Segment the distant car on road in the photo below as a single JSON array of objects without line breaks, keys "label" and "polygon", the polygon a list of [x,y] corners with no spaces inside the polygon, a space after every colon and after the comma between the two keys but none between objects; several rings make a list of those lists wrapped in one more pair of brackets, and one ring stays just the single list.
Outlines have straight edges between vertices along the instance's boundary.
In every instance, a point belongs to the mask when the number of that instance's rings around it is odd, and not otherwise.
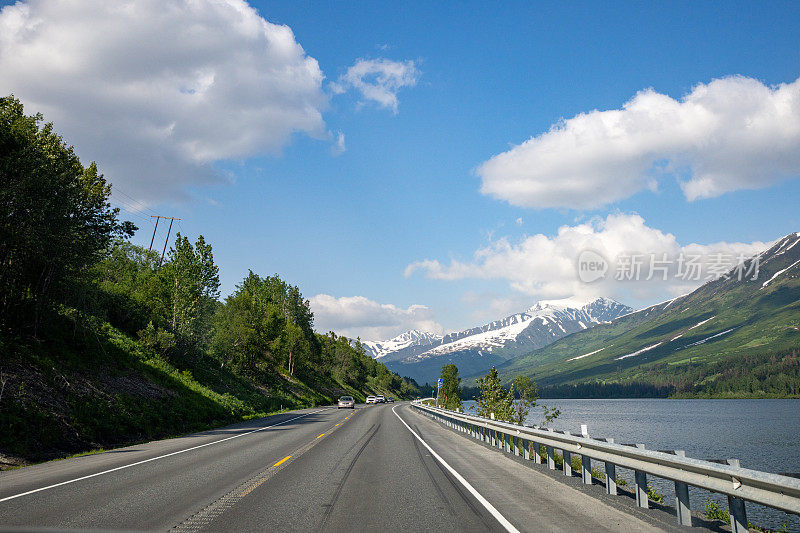
[{"label": "distant car on road", "polygon": [[394,403],[395,401],[393,397],[387,397],[386,400],[389,403]]},{"label": "distant car on road", "polygon": [[371,395],[369,396],[367,396],[366,401],[367,404],[372,404],[376,403],[376,397]]},{"label": "distant car on road", "polygon": [[375,403],[386,403],[386,398],[382,395],[377,395],[375,399]]},{"label": "distant car on road", "polygon": [[352,396],[343,396],[338,399],[337,409],[345,408],[349,408],[354,409],[355,405],[355,402]]}]

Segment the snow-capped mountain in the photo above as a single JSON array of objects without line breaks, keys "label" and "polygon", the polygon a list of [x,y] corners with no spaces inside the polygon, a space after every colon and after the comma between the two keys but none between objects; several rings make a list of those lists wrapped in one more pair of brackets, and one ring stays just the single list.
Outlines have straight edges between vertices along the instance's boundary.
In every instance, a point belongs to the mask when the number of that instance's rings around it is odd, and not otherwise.
[{"label": "snow-capped mountain", "polygon": [[362,341],[366,354],[376,359],[382,358],[389,354],[401,352],[410,352],[415,348],[426,349],[441,342],[443,336],[417,330],[412,330],[385,341]]},{"label": "snow-capped mountain", "polygon": [[421,382],[429,381],[437,376],[443,364],[454,362],[464,375],[488,369],[492,365],[545,346],[565,336],[588,328],[602,322],[608,322],[633,310],[629,307],[607,298],[600,298],[589,302],[581,302],[570,299],[537,302],[529,309],[483,325],[440,337],[435,335],[413,331],[383,342],[364,343],[368,354],[378,357],[391,369],[403,375],[411,376]]},{"label": "snow-capped mountain", "polygon": [[477,350],[491,352],[502,349],[511,350],[510,356],[542,347],[566,335],[588,328],[597,323],[610,321],[633,310],[611,299],[600,298],[587,303],[579,302],[569,299],[538,302],[524,312],[515,314],[479,327],[448,335],[443,338],[441,344],[411,357],[418,361],[429,357],[466,350]]}]

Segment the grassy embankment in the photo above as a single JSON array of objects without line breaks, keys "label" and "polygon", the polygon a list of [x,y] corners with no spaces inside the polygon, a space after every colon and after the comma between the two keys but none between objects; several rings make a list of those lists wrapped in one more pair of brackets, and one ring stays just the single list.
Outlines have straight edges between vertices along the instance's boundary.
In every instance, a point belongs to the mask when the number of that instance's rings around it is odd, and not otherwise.
[{"label": "grassy embankment", "polygon": [[[44,341],[12,339],[0,341],[2,394],[0,398],[0,468],[4,468],[197,431],[267,415],[281,410],[331,403],[338,395],[349,394],[363,401],[366,392],[378,391],[366,383],[360,391],[330,378],[300,380],[277,372],[252,380],[222,368],[217,360],[207,358],[192,361],[191,370],[183,370],[161,356],[148,351],[138,341],[105,323],[100,323],[91,331],[76,326],[67,316],[61,315],[60,322],[49,327]],[[396,390],[379,391],[399,397]]]}]

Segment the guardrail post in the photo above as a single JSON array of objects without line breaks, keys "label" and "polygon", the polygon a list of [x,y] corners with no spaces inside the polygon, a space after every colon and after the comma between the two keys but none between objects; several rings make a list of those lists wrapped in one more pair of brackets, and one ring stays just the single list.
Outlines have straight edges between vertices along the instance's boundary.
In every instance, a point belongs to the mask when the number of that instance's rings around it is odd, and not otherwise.
[{"label": "guardrail post", "polygon": [[511,453],[511,435],[507,433],[504,436],[504,451],[507,453]]},{"label": "guardrail post", "polygon": [[542,464],[541,449],[541,445],[534,441],[533,444],[533,459],[535,464]]},{"label": "guardrail post", "polygon": [[[571,477],[572,475],[571,456],[571,452],[566,450],[562,450],[562,461],[563,459],[562,469],[565,476]],[[571,435],[570,431],[564,431],[564,435]]]},{"label": "guardrail post", "polygon": [[[692,526],[692,519],[689,495],[688,486],[686,483],[675,481],[675,504],[679,525]],[[685,457],[685,450],[675,450],[675,456]]]},{"label": "guardrail post", "polygon": [[551,470],[555,470],[556,466],[555,459],[554,448],[551,446],[546,446],[548,468]]},{"label": "guardrail post", "polygon": [[[610,495],[618,495],[615,470],[615,465],[609,462],[605,462],[606,486],[606,493]],[[614,438],[607,438],[606,442],[610,443],[614,442]]]},{"label": "guardrail post", "polygon": [[523,439],[521,441],[522,453],[523,459],[528,460],[530,460],[530,450],[531,442],[530,442]]},{"label": "guardrail post", "polygon": [[591,469],[591,458],[585,455],[581,456],[582,479],[584,484],[590,485],[593,483]]},{"label": "guardrail post", "polygon": [[[744,533],[749,531],[744,500],[730,495],[728,497],[729,511],[731,518],[731,529],[732,533]],[[737,459],[728,459],[727,462],[730,466],[740,467],[740,461]]]},{"label": "guardrail post", "polygon": [[[636,500],[637,506],[641,508],[649,508],[649,503],[647,489],[646,472],[634,470],[634,477]],[[640,449],[645,449],[645,444],[636,444],[636,447]]]},{"label": "guardrail post", "polygon": [[518,437],[514,437],[513,440],[513,453],[514,455],[519,457],[521,455],[520,448],[520,438]]}]

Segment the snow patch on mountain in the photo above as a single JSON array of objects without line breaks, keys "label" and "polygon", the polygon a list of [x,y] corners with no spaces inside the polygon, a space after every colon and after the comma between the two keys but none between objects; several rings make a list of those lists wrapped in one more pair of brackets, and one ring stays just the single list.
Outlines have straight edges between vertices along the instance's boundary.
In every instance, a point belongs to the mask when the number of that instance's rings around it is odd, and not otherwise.
[{"label": "snow patch on mountain", "polygon": [[436,344],[442,340],[442,336],[427,332],[416,330],[412,330],[385,341],[361,341],[366,354],[376,359],[379,359],[391,353],[417,346],[422,347],[428,346]]},{"label": "snow patch on mountain", "polygon": [[604,347],[594,351],[578,356],[568,359],[567,360],[568,362],[571,361],[579,360],[597,353],[613,346],[614,345],[611,345]]},{"label": "snow patch on mountain", "polygon": [[634,352],[615,358],[617,360],[622,360],[627,358],[634,357],[648,351],[660,346],[664,342],[658,342]]},{"label": "snow patch on mountain", "polygon": [[[800,259],[788,267],[778,271],[768,280],[763,283],[760,290],[768,286],[772,281],[785,272],[800,263]],[[795,245],[797,241],[796,240]],[[794,246],[794,244],[791,245]]]}]

